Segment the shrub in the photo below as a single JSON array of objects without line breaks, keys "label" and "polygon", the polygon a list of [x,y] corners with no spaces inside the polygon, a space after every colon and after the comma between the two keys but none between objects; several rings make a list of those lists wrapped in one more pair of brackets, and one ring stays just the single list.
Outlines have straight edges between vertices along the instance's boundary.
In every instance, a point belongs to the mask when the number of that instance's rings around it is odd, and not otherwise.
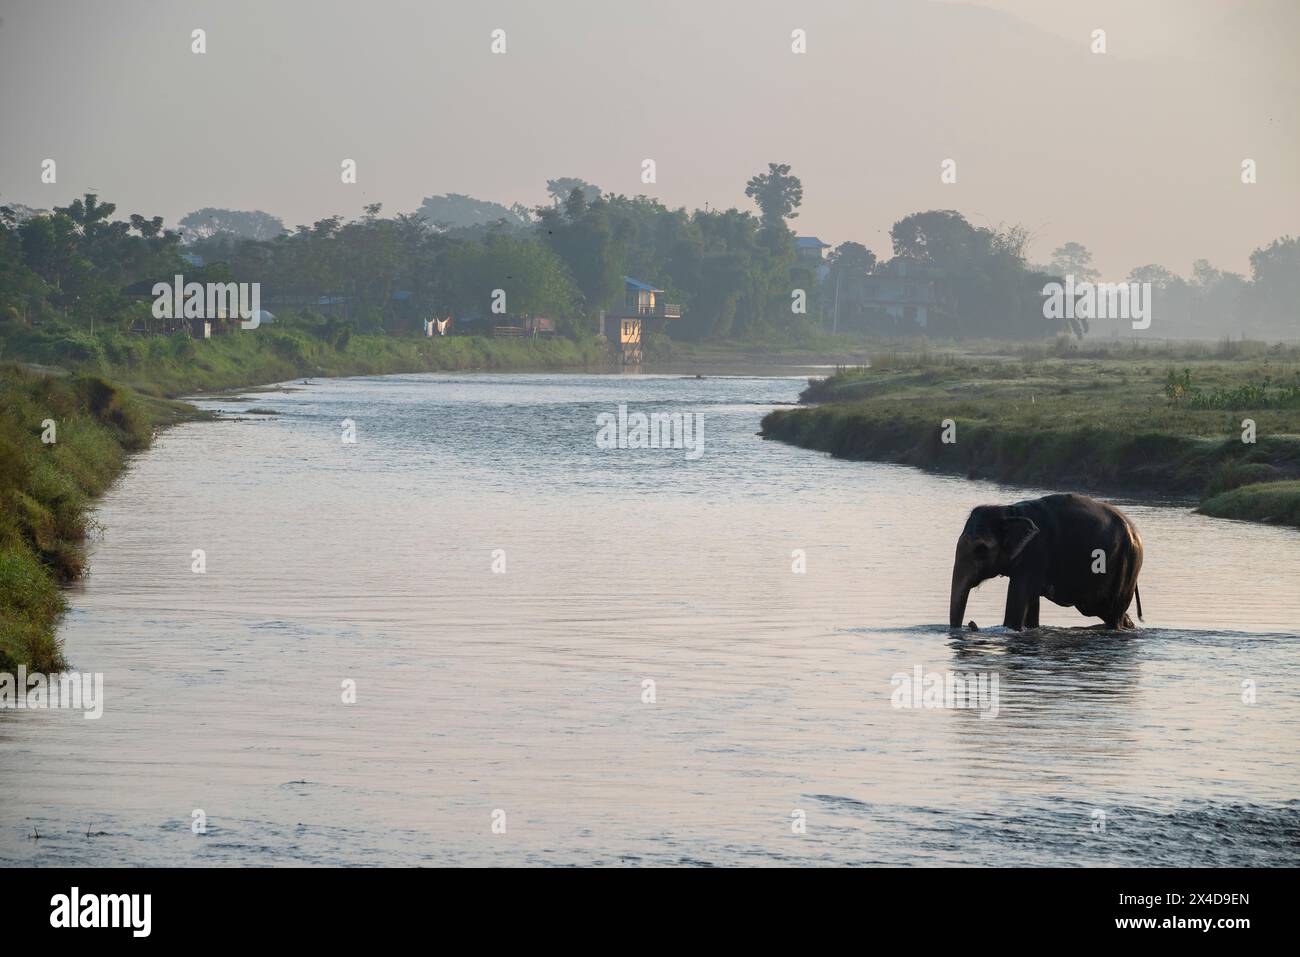
[{"label": "shrub", "polygon": [[1280,472],[1275,466],[1265,463],[1243,463],[1234,461],[1224,463],[1211,481],[1205,496],[1210,497],[1248,485],[1276,481],[1282,477]]},{"label": "shrub", "polygon": [[193,359],[197,353],[197,349],[191,336],[182,330],[174,333],[169,337],[172,356],[179,361],[187,362]]}]

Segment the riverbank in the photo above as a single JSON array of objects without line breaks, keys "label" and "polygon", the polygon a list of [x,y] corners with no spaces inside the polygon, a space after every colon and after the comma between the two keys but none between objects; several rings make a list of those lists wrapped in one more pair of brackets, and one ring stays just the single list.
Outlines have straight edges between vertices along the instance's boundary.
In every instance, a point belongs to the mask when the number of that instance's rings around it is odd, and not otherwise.
[{"label": "riverbank", "polygon": [[145,394],[166,397],[253,386],[308,376],[348,376],[472,370],[538,370],[590,368],[609,365],[606,347],[595,339],[580,341],[559,337],[548,339],[493,339],[467,336],[430,338],[348,335],[321,336],[319,329],[284,323],[206,340],[195,340],[183,335],[169,337],[83,336],[78,338],[30,335],[8,339],[6,357],[98,375]]},{"label": "riverbank", "polygon": [[[304,377],[377,375],[448,371],[529,371],[616,370],[606,343],[594,338],[575,340],[563,337],[539,339],[452,336],[435,338],[346,334],[339,327],[308,323],[289,317],[286,321],[207,340],[192,340],[188,336],[156,337],[125,336],[115,333],[92,335],[13,329],[0,344],[2,356],[32,365],[98,375],[146,394],[167,397],[244,388]],[[864,360],[863,342],[825,336],[808,343],[677,342],[658,335],[647,344],[645,371],[670,372],[701,368],[744,371],[778,366],[811,368]]]},{"label": "riverbank", "polygon": [[11,671],[20,664],[33,671],[54,672],[65,666],[56,630],[66,605],[59,585],[80,578],[84,569],[84,541],[92,528],[88,513],[92,500],[106,489],[124,468],[128,455],[147,446],[155,429],[200,413],[183,404],[145,397],[95,376],[42,373],[9,364],[0,365],[0,671]]},{"label": "riverbank", "polygon": [[1123,495],[1159,495],[1197,503],[1206,514],[1300,527],[1300,362],[1292,349],[1282,349],[1234,359],[1168,358],[1117,353],[1096,358],[973,357],[950,353],[876,355],[870,368],[846,369],[810,384],[800,398],[806,407],[772,412],[762,420],[763,436],[844,458],[894,462],[936,471],[1013,483]]}]

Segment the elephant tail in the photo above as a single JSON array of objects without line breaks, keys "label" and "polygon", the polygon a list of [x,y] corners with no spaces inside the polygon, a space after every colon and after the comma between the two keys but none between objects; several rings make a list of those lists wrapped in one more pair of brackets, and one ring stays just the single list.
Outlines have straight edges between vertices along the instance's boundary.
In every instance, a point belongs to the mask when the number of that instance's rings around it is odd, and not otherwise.
[{"label": "elephant tail", "polygon": [[1140,621],[1144,621],[1139,589],[1135,587],[1135,596],[1136,600],[1138,617]]}]

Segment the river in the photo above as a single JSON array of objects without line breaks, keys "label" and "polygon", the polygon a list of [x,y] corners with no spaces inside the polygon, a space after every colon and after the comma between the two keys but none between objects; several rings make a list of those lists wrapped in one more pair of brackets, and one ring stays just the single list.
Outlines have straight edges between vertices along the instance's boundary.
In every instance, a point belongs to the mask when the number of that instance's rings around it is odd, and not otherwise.
[{"label": "river", "polygon": [[[1120,637],[1081,630],[1092,621],[1044,601],[1040,632],[951,635],[945,626],[952,547],[971,506],[1044,494],[887,465],[840,461],[756,437],[762,414],[797,397],[801,377],[438,374],[324,380],[200,404],[230,413],[277,412],[176,426],[135,459],[95,513],[103,529],[61,632],[72,668],[104,674],[104,715],[93,721],[72,710],[0,712],[0,863],[90,865],[742,864],[1171,865],[1300,865],[1300,533],[1197,516],[1183,507],[1120,501],[1145,538],[1142,629]],[[596,417],[635,411],[701,414],[703,450],[598,448]],[[900,707],[894,675],[982,675],[997,707]],[[967,616],[986,626],[1000,623],[1005,578],[973,593]]]}]

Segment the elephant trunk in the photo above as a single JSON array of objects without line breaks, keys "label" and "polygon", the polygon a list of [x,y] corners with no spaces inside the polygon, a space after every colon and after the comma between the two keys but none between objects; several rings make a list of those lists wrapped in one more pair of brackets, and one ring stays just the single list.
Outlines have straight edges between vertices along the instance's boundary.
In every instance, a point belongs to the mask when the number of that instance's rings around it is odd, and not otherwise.
[{"label": "elephant trunk", "polygon": [[953,572],[950,597],[950,609],[949,620],[951,628],[958,629],[963,627],[968,597],[972,586],[967,576],[962,570],[959,565],[955,565]]}]

